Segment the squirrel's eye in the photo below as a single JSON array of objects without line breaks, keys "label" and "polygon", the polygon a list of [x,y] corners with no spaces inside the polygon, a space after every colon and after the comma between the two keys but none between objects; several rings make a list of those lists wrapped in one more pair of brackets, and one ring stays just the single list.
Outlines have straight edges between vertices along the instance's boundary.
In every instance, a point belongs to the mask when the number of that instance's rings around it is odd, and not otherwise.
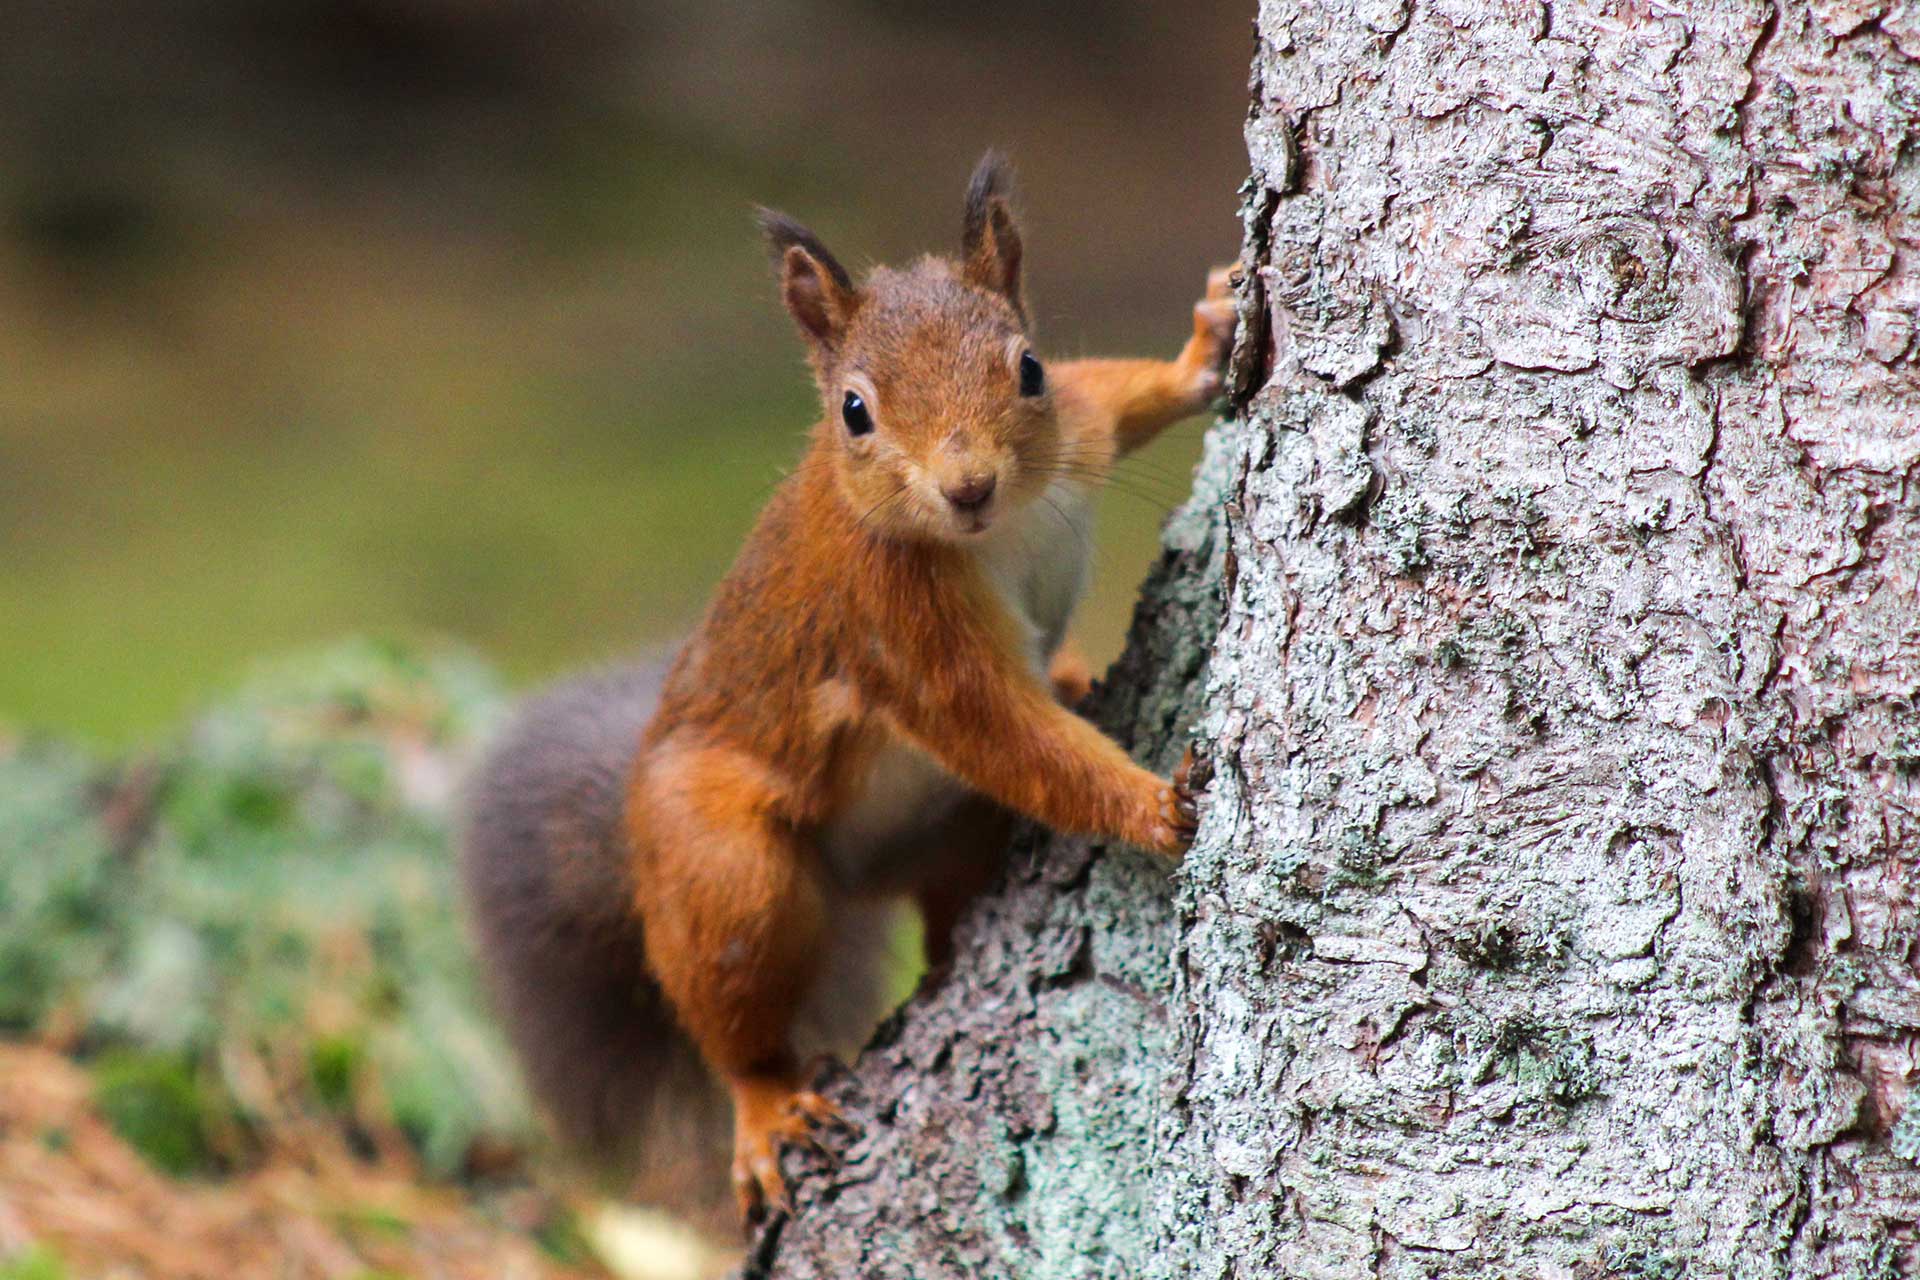
[{"label": "squirrel's eye", "polygon": [[1022,354],[1019,361],[1019,371],[1020,395],[1027,397],[1039,396],[1044,388],[1044,374],[1042,366],[1037,358],[1030,350]]},{"label": "squirrel's eye", "polygon": [[862,397],[850,389],[845,395],[842,410],[843,419],[850,433],[855,436],[862,436],[871,432],[875,427],[868,409]]}]

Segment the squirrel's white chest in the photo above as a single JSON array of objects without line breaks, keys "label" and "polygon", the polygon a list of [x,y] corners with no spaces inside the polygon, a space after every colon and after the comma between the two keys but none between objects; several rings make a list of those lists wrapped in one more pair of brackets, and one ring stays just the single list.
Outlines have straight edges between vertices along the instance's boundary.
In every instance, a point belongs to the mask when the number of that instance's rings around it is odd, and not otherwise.
[{"label": "squirrel's white chest", "polygon": [[[1092,514],[1088,493],[1056,483],[1042,500],[1030,504],[975,552],[986,577],[1022,631],[1035,673],[1041,680],[1085,588],[1091,560]],[[947,819],[969,788],[916,747],[896,737],[871,754],[848,802],[822,832],[821,847],[835,876],[847,884],[866,884],[903,878],[916,852],[917,838]]]},{"label": "squirrel's white chest", "polygon": [[1002,531],[976,553],[982,569],[1013,617],[1028,631],[1030,656],[1041,673],[1063,640],[1068,622],[1085,589],[1090,568],[1092,539],[1092,512],[1089,494],[1081,488],[1055,483],[1039,501],[1028,504]]}]

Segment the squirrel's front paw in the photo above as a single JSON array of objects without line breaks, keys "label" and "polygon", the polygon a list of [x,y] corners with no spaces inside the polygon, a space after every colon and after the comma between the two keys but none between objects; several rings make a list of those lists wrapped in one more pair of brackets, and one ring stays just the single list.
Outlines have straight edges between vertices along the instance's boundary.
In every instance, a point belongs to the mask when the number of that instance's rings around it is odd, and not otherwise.
[{"label": "squirrel's front paw", "polygon": [[1205,295],[1194,307],[1194,333],[1182,355],[1182,362],[1190,371],[1195,399],[1202,404],[1208,403],[1219,394],[1223,384],[1224,371],[1232,346],[1237,317],[1237,310],[1232,288],[1232,277],[1237,268],[1222,266],[1210,271]]},{"label": "squirrel's front paw", "polygon": [[1171,858],[1180,858],[1192,844],[1198,825],[1197,806],[1193,786],[1194,755],[1190,746],[1170,780],[1158,783],[1154,799],[1153,815],[1149,825],[1149,838],[1141,842],[1144,847]]}]

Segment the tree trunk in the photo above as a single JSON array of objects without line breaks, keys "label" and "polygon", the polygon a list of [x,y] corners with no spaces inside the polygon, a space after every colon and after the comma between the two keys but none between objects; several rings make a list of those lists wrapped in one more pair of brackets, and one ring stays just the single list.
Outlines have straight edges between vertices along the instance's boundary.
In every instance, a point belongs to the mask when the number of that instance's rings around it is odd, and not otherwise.
[{"label": "tree trunk", "polygon": [[1260,5],[1235,418],[1217,429],[1100,712],[1161,768],[1193,732],[1214,767],[1199,843],[1172,879],[1138,854],[1051,838],[1020,853],[1009,886],[978,910],[958,970],[891,1021],[842,1087],[866,1128],[839,1168],[803,1179],[797,1219],[762,1241],[755,1265],[778,1277],[1871,1277],[1920,1274],[1920,1105],[1907,1109],[1920,1066],[1920,714],[1920,388],[1914,331],[1920,296],[1920,11],[1908,0],[1654,4],[1509,0],[1288,0]]}]

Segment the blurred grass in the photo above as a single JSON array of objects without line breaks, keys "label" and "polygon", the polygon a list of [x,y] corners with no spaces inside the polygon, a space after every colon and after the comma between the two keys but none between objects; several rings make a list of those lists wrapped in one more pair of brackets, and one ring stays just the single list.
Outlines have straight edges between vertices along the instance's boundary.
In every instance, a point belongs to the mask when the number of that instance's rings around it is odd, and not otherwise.
[{"label": "blurred grass", "polygon": [[[232,352],[233,365],[186,369],[148,336],[79,351],[35,349],[33,330],[9,325],[0,352],[14,370],[14,411],[0,421],[0,471],[31,484],[6,503],[11,570],[0,582],[0,711],[26,722],[70,726],[111,741],[158,729],[248,656],[359,629],[459,635],[509,657],[520,674],[669,632],[696,607],[807,419],[802,391],[781,367],[715,373],[638,347],[657,338],[609,336],[572,359],[567,333],[526,334],[516,298],[493,329],[487,302],[440,297],[441,279],[395,293],[407,245],[343,256],[338,269],[310,273],[297,308],[257,286],[261,259],[230,275],[202,271],[176,299],[200,349]],[[645,356],[658,370],[638,403],[610,366]],[[455,277],[470,267],[454,256],[441,269]],[[489,289],[512,300],[512,281],[495,280]]]}]

